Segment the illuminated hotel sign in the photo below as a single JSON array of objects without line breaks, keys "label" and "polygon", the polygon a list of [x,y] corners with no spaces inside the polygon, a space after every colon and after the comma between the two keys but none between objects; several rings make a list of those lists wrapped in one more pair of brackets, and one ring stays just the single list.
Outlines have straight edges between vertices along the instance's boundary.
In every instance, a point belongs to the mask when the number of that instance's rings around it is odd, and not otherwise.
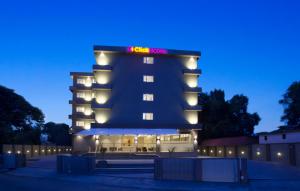
[{"label": "illuminated hotel sign", "polygon": [[165,49],[155,48],[139,47],[132,46],[127,48],[127,52],[134,53],[138,53],[153,54],[166,54],[169,52]]}]

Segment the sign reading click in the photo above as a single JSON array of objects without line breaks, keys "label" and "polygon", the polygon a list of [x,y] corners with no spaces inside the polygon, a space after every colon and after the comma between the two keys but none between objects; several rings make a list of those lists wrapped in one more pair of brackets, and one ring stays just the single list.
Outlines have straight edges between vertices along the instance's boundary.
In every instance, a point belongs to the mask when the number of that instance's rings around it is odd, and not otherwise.
[{"label": "sign reading click", "polygon": [[127,52],[134,53],[138,53],[153,54],[166,54],[169,52],[165,49],[155,48],[139,47],[132,46],[127,48]]}]

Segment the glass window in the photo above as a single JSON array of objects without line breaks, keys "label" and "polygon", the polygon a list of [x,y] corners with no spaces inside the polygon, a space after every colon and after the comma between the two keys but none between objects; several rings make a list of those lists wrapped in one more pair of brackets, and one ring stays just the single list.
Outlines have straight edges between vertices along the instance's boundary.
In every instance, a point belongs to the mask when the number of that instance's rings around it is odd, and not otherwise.
[{"label": "glass window", "polygon": [[76,107],[76,112],[84,112],[85,111],[84,107]]},{"label": "glass window", "polygon": [[152,94],[143,94],[143,101],[153,101],[154,99],[154,95]]},{"label": "glass window", "polygon": [[76,126],[83,127],[84,127],[84,121],[76,121]]},{"label": "glass window", "polygon": [[77,80],[77,84],[85,84],[85,79],[81,78],[78,78]]},{"label": "glass window", "polygon": [[153,120],[153,113],[143,113],[143,120]]},{"label": "glass window", "polygon": [[146,75],[143,76],[143,81],[146,82],[150,83],[153,82],[154,82],[154,76]]},{"label": "glass window", "polygon": [[76,96],[77,94],[77,98],[85,98],[85,94],[82,92],[77,92]]},{"label": "glass window", "polygon": [[154,62],[154,58],[152,57],[144,57],[144,61],[143,59],[144,63],[145,64],[153,64]]}]

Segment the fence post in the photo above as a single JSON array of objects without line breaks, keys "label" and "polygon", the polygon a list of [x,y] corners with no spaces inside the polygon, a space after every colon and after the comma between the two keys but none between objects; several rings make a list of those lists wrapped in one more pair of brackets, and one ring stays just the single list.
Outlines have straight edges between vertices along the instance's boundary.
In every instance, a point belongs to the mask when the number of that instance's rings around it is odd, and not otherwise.
[{"label": "fence post", "polygon": [[289,164],[295,166],[296,166],[296,153],[295,144],[289,144],[288,146],[289,160]]},{"label": "fence post", "polygon": [[266,144],[266,161],[271,161],[271,153],[270,144]]}]

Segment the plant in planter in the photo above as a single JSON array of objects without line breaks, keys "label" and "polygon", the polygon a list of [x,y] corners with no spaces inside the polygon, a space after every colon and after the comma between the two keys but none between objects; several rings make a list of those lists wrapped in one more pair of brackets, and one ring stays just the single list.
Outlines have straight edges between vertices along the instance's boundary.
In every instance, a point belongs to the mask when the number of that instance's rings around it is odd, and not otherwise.
[{"label": "plant in planter", "polygon": [[175,147],[171,147],[173,148],[168,149],[169,157],[171,158],[175,150]]}]

